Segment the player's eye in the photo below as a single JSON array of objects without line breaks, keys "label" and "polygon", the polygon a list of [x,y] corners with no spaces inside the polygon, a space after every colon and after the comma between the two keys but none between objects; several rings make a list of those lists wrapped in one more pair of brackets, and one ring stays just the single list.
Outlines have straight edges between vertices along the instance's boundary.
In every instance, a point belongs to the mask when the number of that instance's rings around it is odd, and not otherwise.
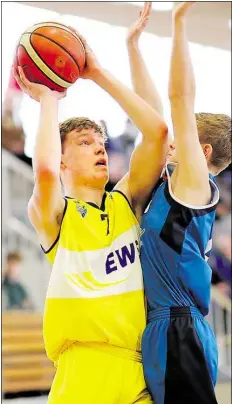
[{"label": "player's eye", "polygon": [[90,144],[89,141],[85,140],[83,140],[78,144],[83,145],[89,145]]}]

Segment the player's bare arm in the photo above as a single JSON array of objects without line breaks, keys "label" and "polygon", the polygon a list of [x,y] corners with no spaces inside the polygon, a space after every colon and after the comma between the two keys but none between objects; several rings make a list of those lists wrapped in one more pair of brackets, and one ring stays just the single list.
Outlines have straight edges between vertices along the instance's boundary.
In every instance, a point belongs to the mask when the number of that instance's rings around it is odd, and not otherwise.
[{"label": "player's bare arm", "polygon": [[135,92],[142,98],[162,116],[163,116],[163,108],[161,99],[157,90],[155,84],[150,75],[143,57],[139,47],[139,42],[142,33],[146,27],[149,21],[150,16],[152,11],[152,2],[145,2],[142,10],[138,18],[131,26],[128,31],[127,36],[127,47],[130,65],[132,83]]},{"label": "player's bare arm", "polygon": [[38,234],[41,243],[45,249],[50,248],[59,233],[61,218],[64,208],[64,201],[62,195],[60,176],[61,152],[61,145],[58,122],[58,100],[65,96],[65,93],[61,93],[51,90],[43,85],[33,83],[27,80],[24,74],[23,69],[19,67],[19,74],[14,70],[15,77],[22,90],[32,98],[40,103],[40,117],[38,130],[35,142],[33,161],[33,167],[35,183],[33,194],[28,205],[28,214],[31,222]]},{"label": "player's bare arm", "polygon": [[87,44],[84,38],[78,34],[85,46],[86,50],[86,58],[87,62],[83,77],[88,78],[92,80],[112,96],[124,110],[143,135],[142,141],[138,146],[132,155],[129,173],[119,183],[116,187],[124,193],[130,201],[139,220],[149,197],[155,184],[159,178],[165,161],[167,150],[168,129],[162,117],[149,105],[135,93],[120,82],[107,71],[102,68],[96,59],[92,51]]},{"label": "player's bare arm", "polygon": [[[183,2],[173,11],[173,30],[172,51],[169,86],[169,95],[175,139],[175,143],[178,163],[178,171],[173,174],[172,179],[172,190],[175,196],[185,203],[200,206],[208,204],[210,200],[211,196],[207,163],[203,149],[199,141],[198,133],[194,110],[195,96],[195,83],[193,69],[189,53],[188,43],[186,31],[186,23],[187,13],[195,2]],[[205,153],[207,153],[208,147],[206,144]]]}]

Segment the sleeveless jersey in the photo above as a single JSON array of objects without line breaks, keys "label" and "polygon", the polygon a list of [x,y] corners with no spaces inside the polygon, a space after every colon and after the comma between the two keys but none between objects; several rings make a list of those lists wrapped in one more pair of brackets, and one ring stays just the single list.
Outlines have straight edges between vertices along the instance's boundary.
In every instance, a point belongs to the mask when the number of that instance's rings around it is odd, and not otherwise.
[{"label": "sleeveless jersey", "polygon": [[144,295],[142,273],[139,255],[139,225],[125,196],[119,191],[104,194],[101,208],[98,208],[95,204],[69,198],[65,198],[65,210],[58,239],[46,253],[48,259],[53,267],[46,298],[44,318],[44,337],[47,354],[50,359],[56,361],[61,353],[73,342],[91,342],[104,343],[136,351],[141,351],[141,338],[146,322],[145,316]]},{"label": "sleeveless jersey", "polygon": [[145,292],[148,302],[148,309],[152,310],[164,306],[196,306],[205,316],[208,312],[210,299],[211,269],[207,262],[212,246],[212,232],[215,216],[216,206],[219,199],[219,191],[211,175],[209,180],[212,192],[212,201],[206,206],[196,207],[183,203],[174,196],[171,190],[170,176],[174,167],[172,163],[166,168],[167,178],[154,192],[150,203],[142,219],[141,259],[144,281]]}]

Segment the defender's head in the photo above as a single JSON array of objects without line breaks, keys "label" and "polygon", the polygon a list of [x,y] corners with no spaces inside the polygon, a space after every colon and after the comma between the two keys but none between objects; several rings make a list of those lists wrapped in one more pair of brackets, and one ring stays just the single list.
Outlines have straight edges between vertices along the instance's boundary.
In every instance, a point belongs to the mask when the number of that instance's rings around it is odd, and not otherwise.
[{"label": "defender's head", "polygon": [[[202,148],[206,158],[209,169],[214,175],[218,175],[222,171],[231,163],[231,118],[228,116],[223,114],[197,113],[196,118],[197,125],[199,138]],[[175,148],[175,143],[171,143],[169,147],[168,159],[166,160],[169,162],[178,162],[177,156]]]},{"label": "defender's head", "polygon": [[106,135],[102,127],[95,122],[87,118],[80,117],[68,119],[59,125],[60,131],[62,148],[61,169],[61,180],[65,187],[71,184],[82,186],[84,185],[93,188],[103,189],[108,181],[109,176],[108,169],[108,157],[105,148]]}]

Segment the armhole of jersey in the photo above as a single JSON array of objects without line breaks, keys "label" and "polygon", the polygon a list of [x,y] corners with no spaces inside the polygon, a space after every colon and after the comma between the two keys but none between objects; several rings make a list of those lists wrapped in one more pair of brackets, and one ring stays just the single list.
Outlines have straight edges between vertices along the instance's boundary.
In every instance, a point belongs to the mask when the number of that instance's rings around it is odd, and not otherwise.
[{"label": "armhole of jersey", "polygon": [[42,251],[43,249],[44,254],[47,254],[51,252],[54,248],[58,242],[59,241],[61,229],[63,221],[67,208],[68,202],[66,198],[64,198],[65,204],[63,212],[63,215],[61,220],[60,229],[56,239],[55,240],[51,246],[48,250],[45,250],[41,244]]},{"label": "armhole of jersey", "polygon": [[134,212],[130,202],[125,194],[121,191],[116,189],[117,190],[112,190],[111,193],[118,193],[122,195],[127,202],[137,222],[138,222],[138,220]]},{"label": "armhole of jersey", "polygon": [[188,204],[184,202],[183,202],[174,195],[171,188],[171,177],[169,173],[168,169],[166,170],[168,179],[167,178],[168,186],[168,192],[171,199],[172,200],[185,207],[194,210],[207,210],[209,209],[210,211],[216,209],[216,205],[218,204],[219,198],[219,190],[217,186],[211,178],[209,178],[209,180],[211,191],[211,200],[209,204],[201,206],[197,206]]},{"label": "armhole of jersey", "polygon": [[143,213],[146,213],[149,209],[153,197],[160,186],[161,185],[165,182],[164,181],[162,177],[160,177],[152,191],[149,197]]}]

